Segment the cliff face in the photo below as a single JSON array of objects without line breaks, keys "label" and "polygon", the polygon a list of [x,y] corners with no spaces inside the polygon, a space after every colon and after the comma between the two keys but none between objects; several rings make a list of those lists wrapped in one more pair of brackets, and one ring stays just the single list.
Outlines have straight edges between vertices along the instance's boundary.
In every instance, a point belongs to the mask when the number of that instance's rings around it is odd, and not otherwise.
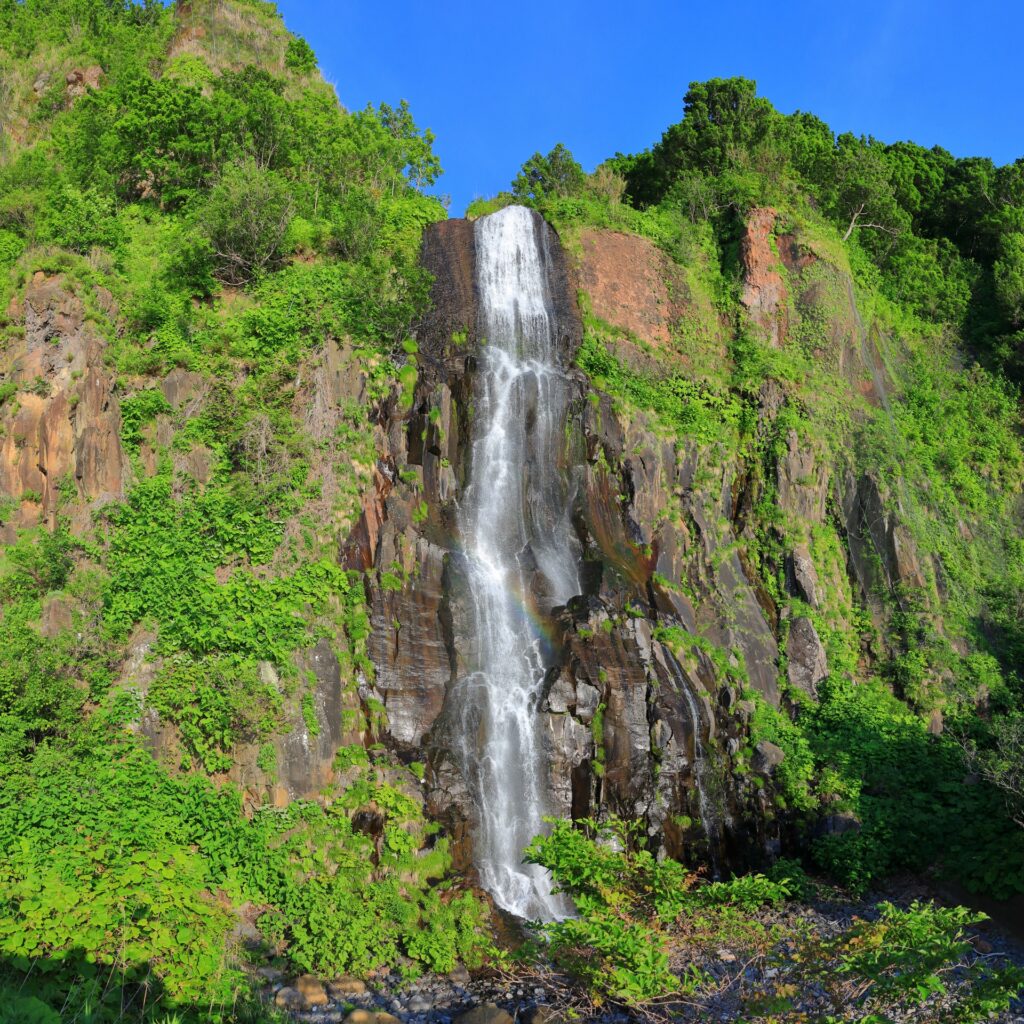
[{"label": "cliff face", "polygon": [[[930,600],[921,556],[879,480],[844,454],[805,440],[784,424],[789,395],[772,379],[757,394],[755,436],[766,440],[763,457],[668,434],[655,415],[625,407],[574,369],[573,397],[561,460],[581,467],[573,522],[584,553],[585,592],[546,624],[556,655],[541,700],[547,781],[557,814],[643,817],[654,842],[675,856],[748,861],[778,847],[782,827],[771,811],[771,780],[780,752],[750,738],[751,691],[778,708],[780,679],[812,700],[830,668],[824,643],[810,615],[848,618],[854,592],[881,623],[889,613],[884,593],[899,601]],[[371,630],[366,650],[375,670],[352,686],[326,639],[298,658],[314,681],[315,730],[295,705],[287,728],[275,735],[276,777],[260,769],[255,744],[236,748],[231,774],[257,800],[314,796],[331,777],[339,747],[383,738],[406,760],[425,761],[429,806],[457,838],[460,862],[468,868],[474,813],[452,752],[452,688],[460,672],[468,611],[455,514],[466,479],[478,334],[473,224],[453,219],[427,229],[421,260],[434,277],[432,309],[418,331],[417,381],[409,404],[395,394],[377,406],[372,465],[357,468],[364,482],[359,514],[337,556],[347,567],[365,572]],[[116,329],[118,311],[108,293],[77,295],[60,278],[37,274],[8,313],[24,330],[4,356],[3,374],[19,384],[19,401],[3,406],[0,486],[21,503],[6,532],[55,519],[60,487],[74,527],[85,529],[92,511],[123,495],[138,473],[154,472],[152,445],[173,443],[172,416],[158,415],[132,471],[123,449],[118,398],[104,367],[104,331]],[[672,339],[680,324],[702,324],[708,354],[724,346],[725,327],[652,243],[637,237],[590,229],[573,255],[540,223],[552,269],[554,323],[568,363],[579,349],[585,327],[576,296],[609,333],[609,347],[622,364],[653,375],[690,371]],[[849,383],[852,418],[885,407],[889,385],[877,347],[857,312],[850,280],[791,235],[774,237],[775,212],[755,210],[745,233],[743,302],[752,328],[779,347],[805,323],[826,321],[827,344],[815,354]],[[304,369],[294,408],[311,436],[331,437],[346,402],[365,399],[366,382],[351,352],[331,340]],[[211,400],[199,377],[177,369],[157,382],[179,424],[200,415]],[[160,668],[149,653],[153,636],[140,632],[128,652],[123,681],[145,688]],[[148,710],[139,725],[156,751],[170,757],[179,745],[175,730]],[[782,598],[751,553],[764,544],[766,501],[779,527],[768,570],[783,582]],[[192,448],[177,467],[204,483],[203,453]],[[321,477],[328,498],[339,485],[325,464]],[[791,597],[810,610],[794,617],[785,604]],[[839,553],[820,542],[823,533],[839,539]]]},{"label": "cliff face", "polygon": [[[620,404],[577,371],[562,460],[582,465],[573,522],[584,552],[585,592],[547,622],[556,653],[538,712],[544,720],[547,782],[557,813],[567,816],[614,814],[645,819],[651,839],[671,855],[739,864],[778,849],[786,827],[772,810],[772,777],[783,756],[777,746],[751,738],[752,696],[779,708],[780,680],[812,702],[831,668],[814,616],[845,624],[854,603],[865,602],[882,622],[887,614],[883,591],[897,596],[925,586],[916,547],[874,475],[860,472],[848,454],[803,438],[785,422],[790,398],[782,384],[767,379],[756,399],[755,437],[765,439],[763,457],[668,435],[656,417]],[[454,728],[451,690],[459,674],[467,609],[454,509],[466,479],[477,334],[473,225],[456,219],[427,230],[422,259],[435,278],[432,312],[419,330],[419,376],[410,410],[390,407],[381,414],[374,483],[344,555],[350,565],[366,569],[373,627],[369,650],[377,671],[362,693],[386,708],[385,735],[404,757],[425,760],[431,809],[460,838],[462,866],[470,864],[469,835],[475,815],[449,743]],[[546,228],[558,285],[554,299],[559,336],[570,358],[583,338],[577,295],[614,335],[610,347],[622,364],[665,374],[686,366],[670,339],[680,323],[702,322],[714,345],[724,345],[724,327],[647,240],[609,232],[587,230],[573,257]],[[751,327],[777,348],[805,324],[827,321],[817,357],[849,384],[852,419],[886,403],[888,383],[877,350],[857,311],[850,279],[791,234],[776,238],[774,210],[752,213],[741,249],[744,269],[742,300]],[[768,531],[775,541],[769,558],[754,558]],[[791,600],[809,612],[792,614]]]},{"label": "cliff face", "polygon": [[[14,297],[7,315],[23,325],[18,339],[6,348],[0,361],[0,374],[19,389],[20,398],[0,409],[3,431],[0,443],[0,493],[20,503],[19,515],[9,520],[5,528],[5,543],[13,542],[16,527],[55,522],[60,486],[69,485],[75,496],[77,527],[88,525],[88,507],[122,496],[124,458],[119,439],[120,413],[112,382],[104,366],[105,343],[94,321],[87,319],[84,299],[74,293],[60,276],[47,276],[39,271],[21,296]],[[110,293],[96,288],[89,297],[99,316],[108,321],[118,313]]]}]

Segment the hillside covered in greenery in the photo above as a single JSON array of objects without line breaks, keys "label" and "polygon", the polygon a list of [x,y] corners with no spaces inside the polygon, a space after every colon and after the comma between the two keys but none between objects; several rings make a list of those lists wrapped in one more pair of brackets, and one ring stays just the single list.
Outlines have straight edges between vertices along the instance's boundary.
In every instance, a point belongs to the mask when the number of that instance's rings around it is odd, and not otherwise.
[{"label": "hillside covered in greenery", "polygon": [[[412,511],[402,523],[407,549],[438,519],[417,466],[386,466],[380,448],[391,434],[425,439],[439,420],[418,339],[434,283],[420,261],[424,231],[447,215],[432,191],[442,167],[405,103],[347,112],[318,72],[314,53],[263,0],[0,1],[0,1022],[273,1020],[304,1006],[266,1000],[257,968],[326,979],[392,971],[395,985],[456,969],[560,973],[582,1013],[716,991],[713,975],[686,960],[686,949],[787,950],[786,982],[759,981],[743,1012],[751,1020],[976,1019],[1005,1008],[1022,983],[1019,970],[976,957],[968,911],[892,904],[830,937],[758,918],[787,902],[860,898],[896,874],[943,879],[1002,900],[1024,891],[1024,523],[1020,385],[1024,375],[1024,161],[1011,165],[840,135],[810,114],[781,115],[743,79],[691,85],[682,120],[645,154],[613,157],[587,175],[563,147],[528,160],[506,194],[474,206],[471,218],[516,201],[540,210],[583,275],[594,232],[621,233],[651,244],[679,305],[660,348],[602,317],[581,283],[582,342],[575,363],[591,399],[675,447],[739,469],[730,555],[739,551],[783,650],[793,622],[811,621],[829,666],[812,697],[786,680],[775,706],[753,690],[744,656],[659,619],[655,637],[684,660],[704,658],[747,711],[730,763],[738,787],[773,823],[784,859],[724,882],[647,851],[644,831],[609,812],[572,829],[563,823],[525,852],[575,898],[581,916],[546,926],[547,943],[512,953],[459,855],[459,838],[429,813],[430,755],[393,739],[370,653],[374,601],[416,585],[413,558],[359,566],[349,540],[392,484]],[[801,445],[832,471],[820,521],[787,512],[776,466]],[[866,541],[862,557],[844,508],[867,478],[899,573]],[[749,297],[753,213],[767,210],[765,244],[784,297],[769,309]],[[793,551],[806,549],[818,567],[819,593],[793,587]],[[793,966],[818,960],[847,981],[822,1002],[827,972]],[[648,589],[688,594],[688,581],[653,575]],[[588,730],[603,774],[602,703]],[[674,505],[661,519],[682,533],[690,521]],[[757,749],[781,753],[769,772],[757,766]]]}]

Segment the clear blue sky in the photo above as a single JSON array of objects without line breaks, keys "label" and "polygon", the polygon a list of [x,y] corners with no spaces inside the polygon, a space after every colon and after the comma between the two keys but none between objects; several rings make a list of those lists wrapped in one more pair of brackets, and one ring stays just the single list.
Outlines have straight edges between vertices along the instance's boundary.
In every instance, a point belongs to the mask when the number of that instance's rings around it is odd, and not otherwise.
[{"label": "clear blue sky", "polygon": [[759,91],[782,111],[809,110],[838,130],[944,146],[957,156],[986,155],[1003,164],[1024,154],[1024,0],[829,0],[786,2],[563,0],[496,2],[385,0],[278,0],[288,28],[304,36],[317,53],[324,74],[348,108],[407,99],[418,124],[433,129],[445,173],[436,190],[452,197],[451,215],[460,215],[471,198],[504,189],[527,157],[563,141],[588,170],[615,151],[632,152],[649,147],[682,113],[682,98],[690,81],[735,75],[756,79]]}]

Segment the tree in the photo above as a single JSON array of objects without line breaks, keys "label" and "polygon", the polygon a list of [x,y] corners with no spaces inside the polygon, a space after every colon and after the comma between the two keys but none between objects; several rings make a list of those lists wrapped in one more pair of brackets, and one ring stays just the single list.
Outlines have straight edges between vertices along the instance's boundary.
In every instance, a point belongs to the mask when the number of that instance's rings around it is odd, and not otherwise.
[{"label": "tree", "polygon": [[226,71],[217,82],[217,97],[223,108],[221,120],[234,144],[234,152],[264,168],[280,169],[291,148],[290,106],[283,97],[284,82],[259,68],[248,66],[239,72]]},{"label": "tree", "polygon": [[972,740],[962,741],[968,765],[983,778],[997,787],[1003,794],[1015,822],[1024,829],[1024,714],[1016,712],[993,719],[989,732],[989,742],[980,747]]},{"label": "tree", "polygon": [[754,150],[768,138],[770,132],[779,125],[781,117],[767,99],[756,96],[756,83],[748,79],[736,77],[692,83],[684,98],[684,119],[668,129],[654,151],[655,160],[662,165],[667,183],[682,171],[691,167],[716,175],[732,166],[747,165]]},{"label": "tree", "polygon": [[212,191],[205,207],[205,223],[214,255],[215,276],[226,284],[245,285],[267,272],[280,266],[283,261],[282,245],[294,211],[292,199],[286,183],[274,172],[262,169],[251,162],[229,165],[218,184]]},{"label": "tree", "polygon": [[896,201],[883,146],[872,139],[859,139],[846,132],[839,137],[834,189],[834,206],[837,217],[847,225],[842,240],[847,241],[856,229],[881,231],[895,238],[909,227],[909,219]]},{"label": "tree", "polygon": [[549,198],[562,198],[579,194],[583,189],[586,179],[584,171],[563,143],[558,143],[546,156],[536,153],[525,163],[512,183],[513,194],[520,199],[536,202]]},{"label": "tree", "polygon": [[303,74],[310,74],[316,69],[317,59],[314,52],[305,39],[299,36],[292,36],[288,42],[285,55],[285,65],[290,69]]},{"label": "tree", "polygon": [[1015,329],[1024,326],[1024,232],[1011,232],[1004,236],[1001,243],[1001,255],[993,265],[993,275],[996,298],[1006,318]]}]

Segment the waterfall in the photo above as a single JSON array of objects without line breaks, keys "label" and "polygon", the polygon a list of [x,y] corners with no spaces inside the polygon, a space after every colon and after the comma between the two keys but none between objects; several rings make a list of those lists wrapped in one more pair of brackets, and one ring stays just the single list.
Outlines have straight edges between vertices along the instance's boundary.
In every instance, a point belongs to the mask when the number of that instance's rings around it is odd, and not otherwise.
[{"label": "waterfall", "polygon": [[474,397],[474,424],[467,484],[457,515],[466,556],[473,636],[469,638],[466,669],[459,681],[460,751],[463,770],[479,815],[473,847],[482,883],[502,908],[527,919],[553,919],[571,910],[562,898],[552,895],[545,870],[522,863],[523,847],[544,828],[546,778],[537,704],[551,654],[543,625],[547,612],[579,593],[579,543],[570,524],[574,482],[561,467],[569,383],[559,363],[552,321],[546,224],[525,207],[512,206],[476,221],[475,232],[481,345]]}]

